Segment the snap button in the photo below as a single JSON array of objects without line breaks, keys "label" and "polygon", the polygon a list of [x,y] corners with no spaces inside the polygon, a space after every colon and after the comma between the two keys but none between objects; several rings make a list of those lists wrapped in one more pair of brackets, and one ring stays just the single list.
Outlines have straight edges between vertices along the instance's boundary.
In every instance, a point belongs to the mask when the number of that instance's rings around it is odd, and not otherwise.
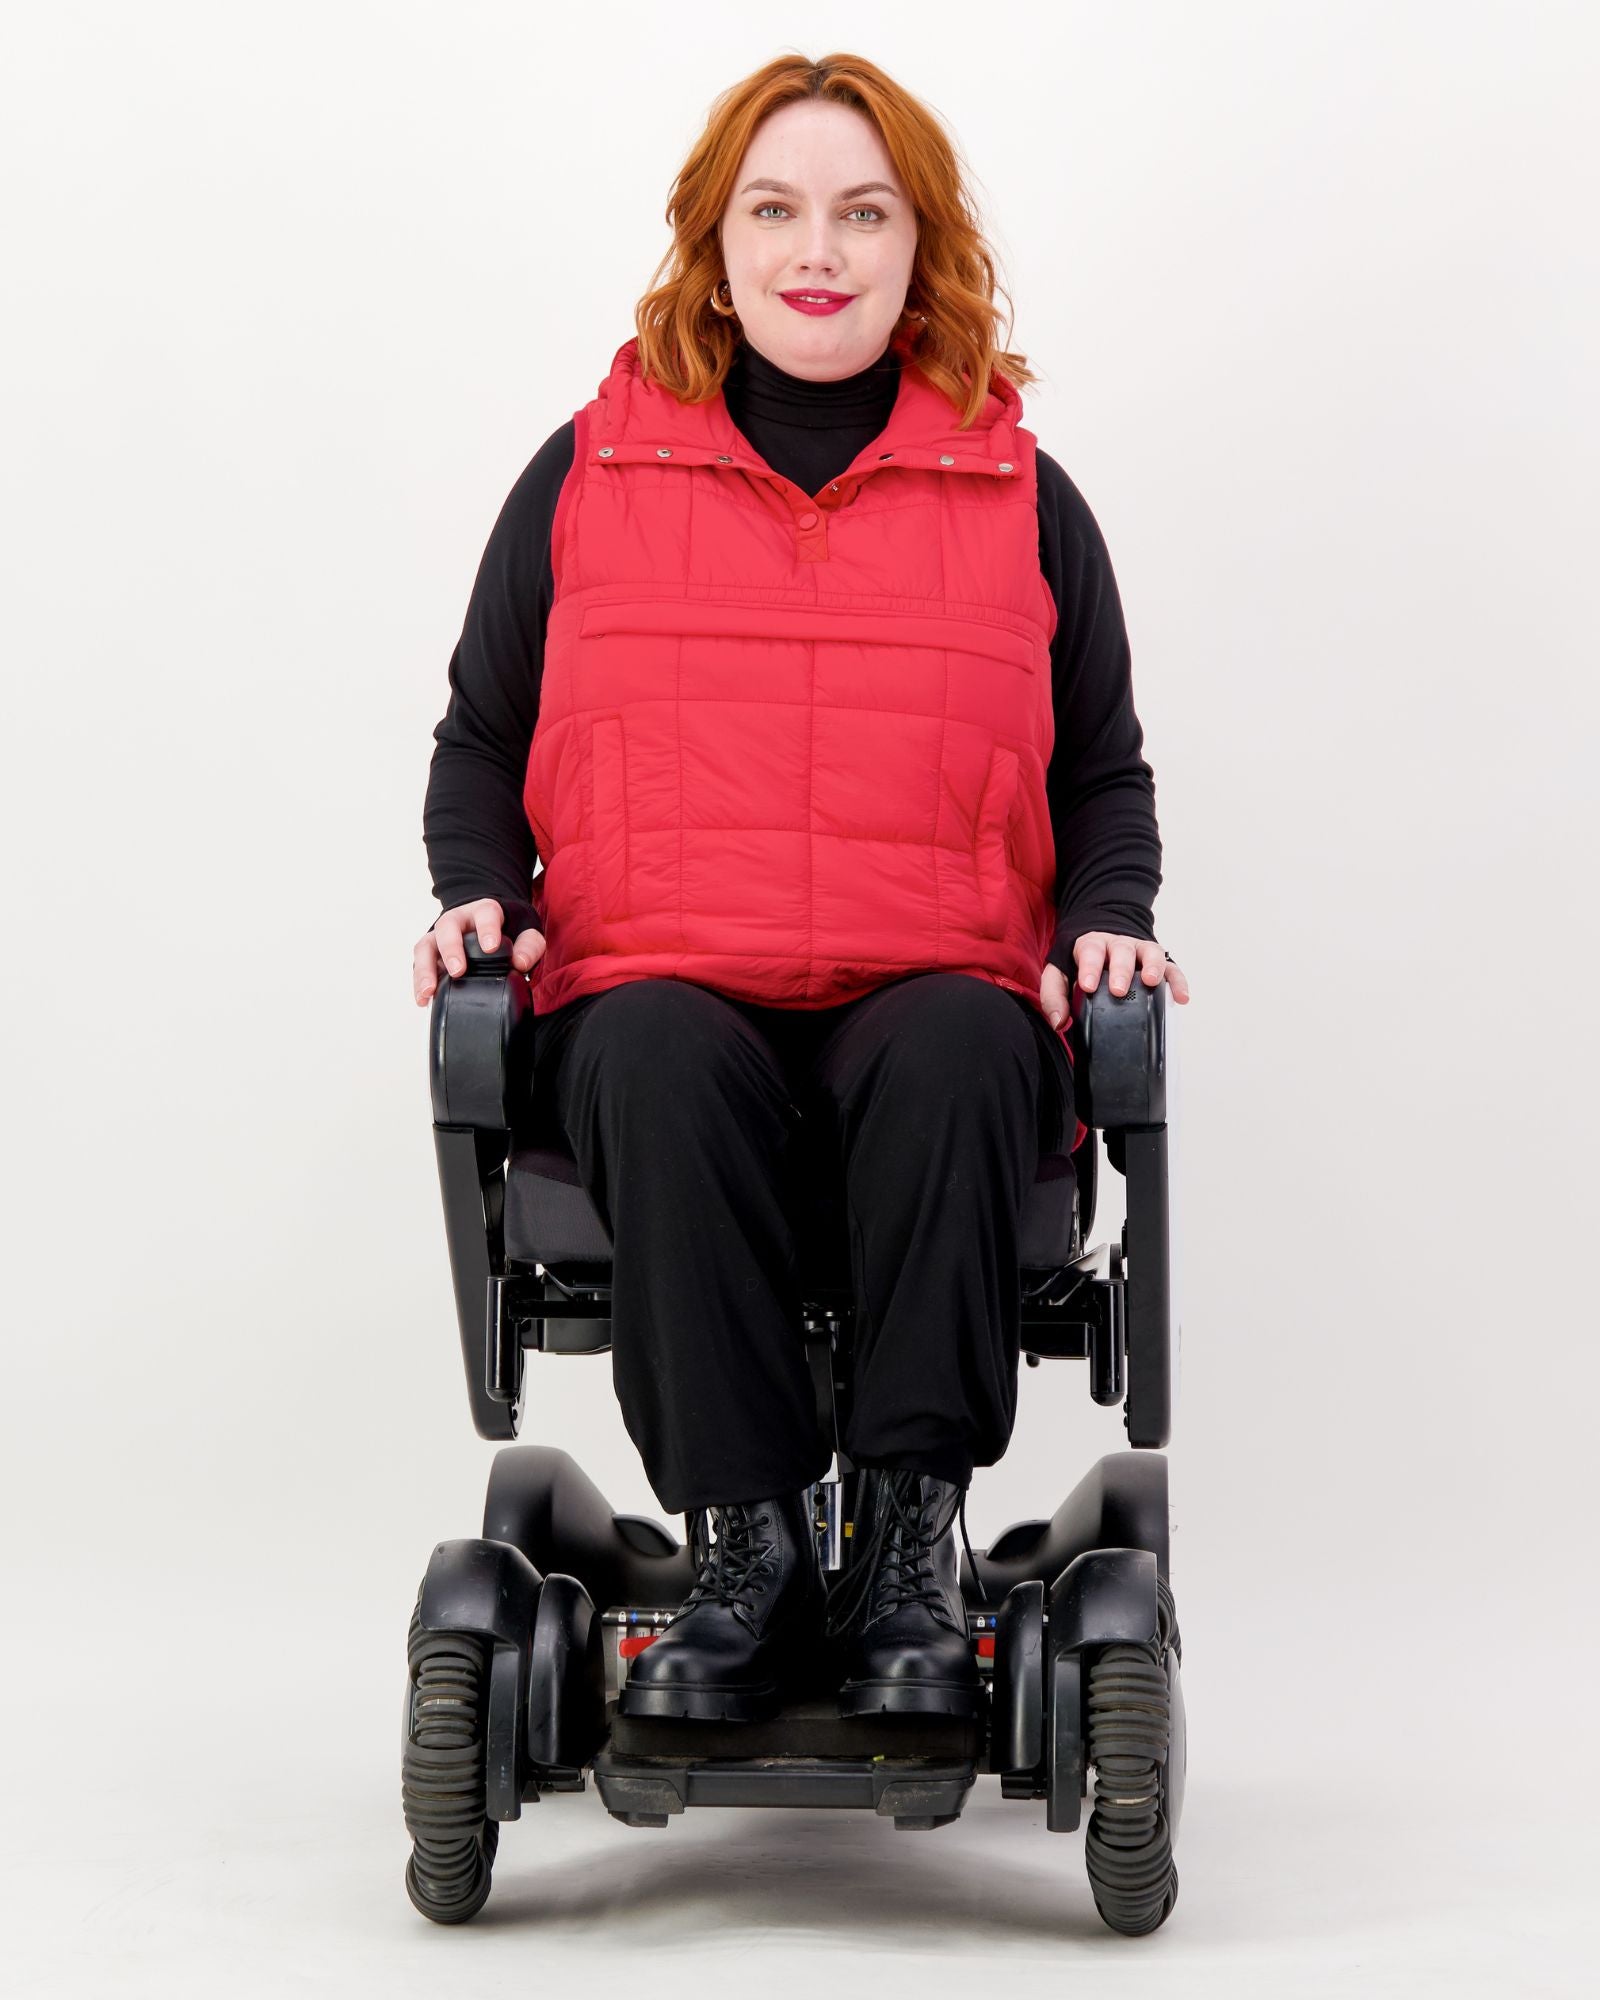
[{"label": "snap button", "polygon": [[1003,473],[1009,473],[1014,469],[1012,462],[999,462],[997,469]]},{"label": "snap button", "polygon": [[946,466],[953,465],[955,461],[953,456],[946,454],[941,454],[939,460],[940,464]]},{"label": "snap button", "polygon": [[840,482],[836,480],[830,483],[830,490],[836,492],[840,489]]},{"label": "snap button", "polygon": [[886,460],[892,458],[894,452],[890,451],[879,455],[880,461]]},{"label": "snap button", "polygon": [[613,447],[606,446],[598,449],[597,456],[601,458],[608,458],[613,455]]},{"label": "snap button", "polygon": [[731,463],[732,459],[731,455],[725,454],[716,454],[716,462],[724,464]]},{"label": "snap button", "polygon": [[668,458],[672,455],[671,448],[663,447],[657,447],[657,456],[661,458]]},{"label": "snap button", "polygon": [[812,529],[818,524],[819,516],[815,511],[807,511],[798,516],[798,526],[803,529]]}]

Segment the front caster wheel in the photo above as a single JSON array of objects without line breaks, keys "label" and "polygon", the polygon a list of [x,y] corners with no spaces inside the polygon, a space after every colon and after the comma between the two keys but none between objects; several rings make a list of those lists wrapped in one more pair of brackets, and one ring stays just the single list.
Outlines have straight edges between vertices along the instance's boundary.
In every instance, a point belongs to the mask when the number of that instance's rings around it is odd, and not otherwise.
[{"label": "front caster wheel", "polygon": [[1158,1579],[1158,1639],[1148,1644],[1116,1643],[1101,1649],[1088,1670],[1088,1758],[1095,1770],[1095,1801],[1085,1840],[1085,1858],[1096,1907],[1110,1928],[1131,1936],[1155,1931],[1170,1915],[1178,1895],[1178,1875],[1171,1851],[1181,1809],[1186,1747],[1182,1699],[1177,1673],[1181,1647],[1172,1595],[1164,1579]]},{"label": "front caster wheel", "polygon": [[465,1922],[478,1912],[488,1897],[499,1824],[486,1814],[486,1719],[491,1641],[475,1634],[425,1631],[420,1624],[420,1597],[408,1633],[409,1681],[402,1772],[402,1797],[406,1827],[413,1838],[413,1852],[405,1871],[405,1888],[416,1909],[441,1924]]}]

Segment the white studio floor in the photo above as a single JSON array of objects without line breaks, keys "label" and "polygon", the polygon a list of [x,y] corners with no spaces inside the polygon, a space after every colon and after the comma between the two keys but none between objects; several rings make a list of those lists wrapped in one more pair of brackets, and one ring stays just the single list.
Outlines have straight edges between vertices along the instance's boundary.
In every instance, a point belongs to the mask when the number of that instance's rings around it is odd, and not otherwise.
[{"label": "white studio floor", "polygon": [[661,1997],[704,1993],[950,1995],[1052,1977],[1104,1995],[1585,1994],[1592,1946],[1590,1798],[1541,1759],[1516,1779],[1509,1733],[1478,1731],[1477,1753],[1504,1761],[1468,1767],[1471,1701],[1447,1685],[1441,1722],[1361,1745],[1328,1705],[1323,1733],[1307,1721],[1338,1685],[1336,1662],[1300,1718],[1265,1686],[1241,1700],[1186,1642],[1190,1762],[1178,1851],[1181,1897],[1164,1929],[1141,1941],[1114,1936],[1095,1913],[1083,1868],[1082,1834],[1048,1835],[1039,1806],[1002,1801],[996,1778],[982,1777],[961,1822],[929,1833],[901,1833],[863,1813],[696,1810],[662,1830],[631,1830],[608,1817],[594,1791],[543,1800],[503,1830],[491,1901],[468,1927],[438,1929],[406,1901],[397,1759],[404,1626],[308,1617],[293,1672],[295,1620],[213,1612],[169,1623],[125,1613],[85,1627],[46,1589],[28,1616],[11,1620],[14,1718],[5,1843],[4,1990],[14,1996],[374,1994],[629,1990]]}]

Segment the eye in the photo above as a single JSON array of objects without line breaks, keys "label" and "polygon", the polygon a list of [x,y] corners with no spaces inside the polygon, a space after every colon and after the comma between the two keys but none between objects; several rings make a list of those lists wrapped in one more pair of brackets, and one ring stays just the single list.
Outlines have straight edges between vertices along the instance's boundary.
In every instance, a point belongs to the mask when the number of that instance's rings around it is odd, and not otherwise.
[{"label": "eye", "polygon": [[[871,205],[861,205],[844,212],[848,215],[865,215],[881,221],[886,219],[883,211]],[[784,213],[789,213],[785,204],[777,202],[761,204],[753,213],[758,219],[774,211]]]}]

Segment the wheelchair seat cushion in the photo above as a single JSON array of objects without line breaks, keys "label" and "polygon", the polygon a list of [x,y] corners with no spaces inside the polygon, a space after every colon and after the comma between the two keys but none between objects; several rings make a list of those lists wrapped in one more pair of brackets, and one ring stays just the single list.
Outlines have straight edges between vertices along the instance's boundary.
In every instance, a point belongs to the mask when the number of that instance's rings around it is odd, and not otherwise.
[{"label": "wheelchair seat cushion", "polygon": [[[504,1230],[506,1256],[515,1262],[556,1266],[571,1262],[607,1263],[612,1255],[611,1239],[580,1179],[575,1158],[567,1148],[545,1143],[515,1146],[509,1161],[505,1191]],[[1078,1186],[1072,1158],[1066,1154],[1041,1155],[1035,1179],[1023,1206],[1019,1247],[1022,1268],[1044,1270],[1064,1264],[1078,1254]],[[818,1187],[810,1231],[802,1231],[802,1241],[813,1259],[810,1280],[836,1286],[849,1284],[847,1254],[837,1226],[837,1196],[825,1187]]]}]

